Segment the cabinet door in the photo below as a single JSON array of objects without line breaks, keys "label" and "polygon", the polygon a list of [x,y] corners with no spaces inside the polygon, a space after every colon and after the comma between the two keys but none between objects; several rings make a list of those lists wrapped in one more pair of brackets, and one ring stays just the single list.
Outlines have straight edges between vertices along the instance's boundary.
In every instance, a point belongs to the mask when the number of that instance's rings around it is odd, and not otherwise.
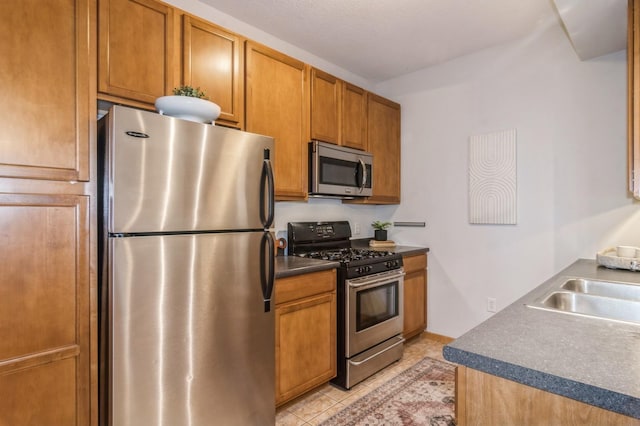
[{"label": "cabinet door", "polygon": [[124,99],[126,104],[136,105],[135,100],[149,107],[154,104],[157,98],[170,93],[175,85],[174,76],[175,61],[173,55],[174,26],[173,17],[174,11],[169,5],[152,0],[101,0],[99,14],[99,34],[98,97],[105,100],[116,101]]},{"label": "cabinet door", "polygon": [[628,45],[627,49],[628,61],[628,171],[629,179],[628,188],[635,198],[640,199],[640,0],[629,0],[628,21]]},{"label": "cabinet door", "polygon": [[246,131],[275,137],[274,161],[275,188],[276,200],[305,200],[308,192],[307,172],[308,164],[309,106],[309,94],[308,69],[304,63],[264,46],[248,41],[245,48],[246,61]]},{"label": "cabinet door", "polygon": [[403,335],[406,339],[421,333],[426,329],[426,289],[427,279],[426,272],[427,258],[425,254],[410,256],[403,258],[404,267],[406,274],[404,280],[404,312]]},{"label": "cabinet door", "polygon": [[343,82],[342,87],[342,120],[341,145],[357,149],[366,150],[367,111],[367,98],[366,91],[356,86]]},{"label": "cabinet door", "polygon": [[95,110],[95,100],[90,89],[94,87],[95,57],[90,24],[95,17],[94,1],[87,0],[58,0],[54,1],[23,0],[0,2],[0,73],[0,89],[4,95],[0,106],[0,176],[30,178],[64,181],[87,181],[89,177],[90,112]]},{"label": "cabinet door", "polygon": [[276,405],[280,405],[319,385],[327,382],[336,375],[336,293],[332,292],[276,306]]},{"label": "cabinet door", "polygon": [[242,74],[242,42],[238,36],[212,24],[184,14],[183,19],[183,47],[182,51],[183,73],[183,84],[198,87],[205,92],[209,100],[219,105],[221,109],[221,113],[218,119],[219,123],[241,128],[243,124],[243,86],[240,81]]},{"label": "cabinet door", "polygon": [[0,384],[0,425],[90,425],[91,360],[90,355],[90,324],[91,316],[89,276],[89,228],[88,197],[72,195],[41,195],[1,194],[0,199],[0,216],[2,272],[0,276]]},{"label": "cabinet door", "polygon": [[400,105],[379,96],[368,93],[368,114],[367,125],[368,149],[373,155],[373,196],[368,198],[365,202],[380,204],[400,204],[400,163],[401,159],[400,136]]},{"label": "cabinet door", "polygon": [[598,425],[637,426],[640,422],[637,418],[627,416],[519,383],[466,367],[458,366],[456,370],[456,424],[461,426],[494,425]]},{"label": "cabinet door", "polygon": [[340,112],[341,82],[336,78],[322,71],[315,69],[311,69],[311,139],[337,144],[339,143],[340,117]]}]

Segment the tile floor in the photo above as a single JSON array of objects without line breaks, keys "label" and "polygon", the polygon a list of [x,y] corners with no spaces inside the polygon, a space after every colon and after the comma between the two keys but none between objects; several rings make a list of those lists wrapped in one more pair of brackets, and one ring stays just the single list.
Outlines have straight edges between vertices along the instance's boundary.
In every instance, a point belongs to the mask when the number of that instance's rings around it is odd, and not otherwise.
[{"label": "tile floor", "polygon": [[442,353],[443,344],[437,341],[429,339],[425,333],[408,341],[405,345],[404,354],[402,359],[346,391],[330,384],[326,384],[278,408],[276,414],[276,426],[308,426],[317,425],[357,399],[416,363],[426,356],[443,360]]}]

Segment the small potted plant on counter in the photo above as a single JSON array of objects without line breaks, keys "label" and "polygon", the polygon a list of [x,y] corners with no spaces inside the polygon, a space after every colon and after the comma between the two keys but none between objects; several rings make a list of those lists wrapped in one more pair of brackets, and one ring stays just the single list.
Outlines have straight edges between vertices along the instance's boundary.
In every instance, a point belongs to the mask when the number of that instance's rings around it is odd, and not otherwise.
[{"label": "small potted plant on counter", "polygon": [[377,241],[386,241],[387,239],[387,229],[391,226],[391,222],[375,221],[370,225],[374,228],[374,239]]},{"label": "small potted plant on counter", "polygon": [[184,85],[173,89],[173,95],[160,97],[156,99],[155,106],[160,114],[167,115],[191,121],[203,123],[212,123],[217,119],[221,111],[220,106],[206,99],[206,93],[198,88]]}]

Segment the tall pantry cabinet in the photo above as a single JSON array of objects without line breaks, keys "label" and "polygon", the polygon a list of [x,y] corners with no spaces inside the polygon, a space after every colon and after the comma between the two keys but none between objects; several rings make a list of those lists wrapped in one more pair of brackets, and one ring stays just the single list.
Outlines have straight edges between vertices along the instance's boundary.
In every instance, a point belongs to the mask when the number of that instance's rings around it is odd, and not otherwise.
[{"label": "tall pantry cabinet", "polygon": [[0,2],[0,90],[3,94],[0,105],[0,256],[2,267],[0,281],[0,425],[82,425],[97,424],[96,395],[92,393],[97,377],[95,360],[96,338],[90,331],[95,329],[96,296],[95,255],[91,249],[95,236],[94,214],[95,172],[91,161],[95,128],[95,77],[96,73],[95,40],[96,0],[23,0]]}]

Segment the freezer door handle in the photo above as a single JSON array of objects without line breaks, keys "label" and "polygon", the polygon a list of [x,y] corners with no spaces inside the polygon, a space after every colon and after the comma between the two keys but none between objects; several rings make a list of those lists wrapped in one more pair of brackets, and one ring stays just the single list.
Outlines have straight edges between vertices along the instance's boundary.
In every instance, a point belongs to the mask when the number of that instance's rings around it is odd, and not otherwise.
[{"label": "freezer door handle", "polygon": [[260,253],[260,272],[264,304],[264,312],[270,312],[271,308],[271,300],[275,277],[275,264],[274,257],[275,245],[273,237],[270,232],[265,232],[262,237]]},{"label": "freezer door handle", "polygon": [[260,202],[260,214],[263,227],[266,229],[272,226],[274,218],[275,195],[274,194],[274,180],[273,171],[270,159],[270,149],[264,149],[264,157],[261,177]]}]

